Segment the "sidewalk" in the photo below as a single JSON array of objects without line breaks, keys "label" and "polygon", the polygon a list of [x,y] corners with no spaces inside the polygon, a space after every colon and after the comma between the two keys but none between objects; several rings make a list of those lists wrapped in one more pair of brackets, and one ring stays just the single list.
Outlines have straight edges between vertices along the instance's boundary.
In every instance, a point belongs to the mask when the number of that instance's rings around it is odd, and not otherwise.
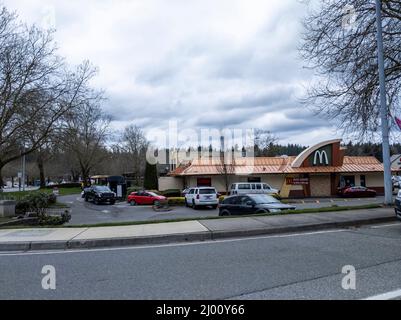
[{"label": "sidewalk", "polygon": [[309,214],[300,214],[276,216],[261,216],[203,220],[179,222],[112,227],[34,229],[16,229],[0,230],[0,251],[58,250],[92,248],[119,246],[172,243],[176,242],[213,240],[227,238],[285,233],[337,228],[396,221],[394,210],[390,208],[380,208],[378,209],[358,210]]}]

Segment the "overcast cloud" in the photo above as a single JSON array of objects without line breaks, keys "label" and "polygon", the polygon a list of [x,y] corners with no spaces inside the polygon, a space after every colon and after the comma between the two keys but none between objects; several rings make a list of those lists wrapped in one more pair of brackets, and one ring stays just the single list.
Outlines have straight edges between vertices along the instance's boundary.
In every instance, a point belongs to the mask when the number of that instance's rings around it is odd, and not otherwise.
[{"label": "overcast cloud", "polygon": [[31,23],[56,25],[56,38],[62,55],[70,62],[76,64],[87,58],[99,68],[99,75],[93,85],[106,90],[108,101],[104,109],[113,116],[113,127],[120,128],[131,123],[141,126],[147,131],[156,128],[166,128],[170,120],[178,120],[180,130],[190,128],[262,128],[270,130],[279,137],[281,143],[299,143],[307,145],[326,139],[332,139],[336,133],[326,122],[316,117],[298,102],[311,79],[311,74],[304,69],[296,48],[299,44],[302,17],[305,13],[305,5],[296,0],[73,0],[8,0],[2,2],[11,10],[17,10],[21,19]]}]

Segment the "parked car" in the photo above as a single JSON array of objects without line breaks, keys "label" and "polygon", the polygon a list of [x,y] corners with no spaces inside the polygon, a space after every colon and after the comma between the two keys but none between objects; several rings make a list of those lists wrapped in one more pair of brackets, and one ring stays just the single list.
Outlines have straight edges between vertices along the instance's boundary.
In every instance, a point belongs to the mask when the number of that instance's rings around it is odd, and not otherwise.
[{"label": "parked car", "polygon": [[82,192],[81,193],[81,197],[84,198],[85,198],[86,193],[89,191],[90,191],[90,187],[84,187]]},{"label": "parked car", "polygon": [[397,218],[401,221],[401,190],[400,190],[397,195],[396,199],[395,200],[395,213]]},{"label": "parked car", "polygon": [[167,198],[163,196],[157,194],[153,192],[143,191],[138,191],[140,192],[135,192],[131,193],[128,197],[128,203],[133,206],[138,205],[157,205],[157,204],[167,200]]},{"label": "parked car", "polygon": [[247,194],[245,195],[240,195],[232,196],[225,198],[219,206],[219,216],[240,215],[260,214],[267,213],[278,213],[284,211],[291,210],[295,210],[296,206],[284,204],[272,196],[264,194]]},{"label": "parked car", "polygon": [[186,194],[190,191],[190,188],[185,188],[181,193],[183,198],[184,196],[185,198]]},{"label": "parked car", "polygon": [[215,188],[211,187],[197,187],[195,188],[190,188],[189,192],[185,196],[185,205],[194,209],[201,207],[205,207],[210,206],[214,209],[216,209],[219,203],[219,195]]},{"label": "parked car", "polygon": [[265,183],[235,183],[231,185],[230,191],[230,195],[251,194],[278,194],[280,190],[271,187],[269,184]]},{"label": "parked car", "polygon": [[109,203],[112,205],[114,205],[116,201],[116,194],[106,186],[99,186],[95,185],[85,189],[84,194],[85,201],[92,201],[96,204],[103,203]]},{"label": "parked car", "polygon": [[340,188],[338,190],[338,195],[342,197],[376,197],[377,193],[375,190],[360,186],[354,186],[350,187],[346,187]]}]

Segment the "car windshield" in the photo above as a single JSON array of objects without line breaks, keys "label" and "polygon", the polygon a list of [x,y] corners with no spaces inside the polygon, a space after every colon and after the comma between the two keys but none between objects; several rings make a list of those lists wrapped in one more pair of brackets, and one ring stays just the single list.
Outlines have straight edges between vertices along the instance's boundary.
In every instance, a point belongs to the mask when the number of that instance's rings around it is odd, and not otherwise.
[{"label": "car windshield", "polygon": [[148,195],[154,197],[158,197],[159,195],[153,192],[147,192]]},{"label": "car windshield", "polygon": [[111,192],[111,190],[106,186],[97,186],[93,188],[95,189],[93,190],[100,192]]},{"label": "car windshield", "polygon": [[214,189],[200,189],[199,192],[199,194],[216,194],[216,190]]},{"label": "car windshield", "polygon": [[278,203],[280,203],[280,201],[273,197],[268,195],[261,194],[259,195],[251,195],[250,198],[257,204]]}]

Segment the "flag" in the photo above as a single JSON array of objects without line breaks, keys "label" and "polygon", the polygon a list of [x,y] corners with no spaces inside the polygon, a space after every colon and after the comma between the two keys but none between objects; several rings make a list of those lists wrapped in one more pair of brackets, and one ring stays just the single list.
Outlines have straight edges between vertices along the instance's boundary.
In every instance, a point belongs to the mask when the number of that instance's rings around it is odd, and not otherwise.
[{"label": "flag", "polygon": [[397,117],[395,117],[395,121],[401,131],[401,119],[400,119]]}]

